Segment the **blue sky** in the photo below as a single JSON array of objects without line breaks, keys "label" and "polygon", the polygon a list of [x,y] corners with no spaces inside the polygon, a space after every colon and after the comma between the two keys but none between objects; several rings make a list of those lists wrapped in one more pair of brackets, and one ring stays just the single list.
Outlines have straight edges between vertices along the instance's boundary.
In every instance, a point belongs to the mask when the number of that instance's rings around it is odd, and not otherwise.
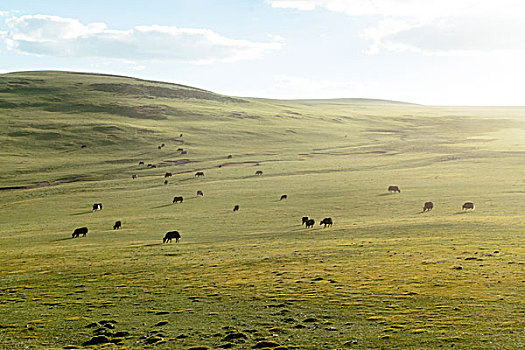
[{"label": "blue sky", "polygon": [[3,0],[0,4],[0,72],[50,69],[110,73],[186,84],[229,95],[280,98],[323,98],[356,97],[391,99],[432,105],[525,105],[522,88],[525,77],[525,6],[516,0],[440,0],[261,0],[113,1]]}]

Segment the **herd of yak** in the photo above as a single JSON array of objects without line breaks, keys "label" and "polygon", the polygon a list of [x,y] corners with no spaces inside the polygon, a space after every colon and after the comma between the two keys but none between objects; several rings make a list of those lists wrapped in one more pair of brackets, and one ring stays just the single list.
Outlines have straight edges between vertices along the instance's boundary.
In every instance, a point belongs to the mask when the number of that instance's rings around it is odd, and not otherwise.
[{"label": "herd of yak", "polygon": [[[163,238],[163,243],[171,243],[172,239],[174,238],[177,244],[182,235],[177,231],[168,231]],[[77,238],[81,236],[85,237],[89,231],[87,227],[75,228],[71,238]],[[305,215],[302,219],[302,224],[307,228],[311,228],[315,225],[315,220]],[[332,218],[328,217],[320,221],[320,225],[324,225],[324,228],[333,226],[333,222]],[[434,206],[433,202],[424,202],[423,211],[424,212],[432,210]],[[463,210],[474,210],[474,203],[470,202],[465,202],[462,207]],[[401,191],[398,186],[390,185],[387,190],[391,193],[400,193]],[[92,207],[93,212],[103,209],[102,203],[95,203]],[[174,196],[172,203],[183,203],[183,197],[181,196]],[[112,229],[120,229],[122,225],[121,221],[116,221]],[[199,171],[195,173],[195,177],[199,177],[204,176],[204,172]],[[164,178],[172,177],[172,173],[166,171]],[[234,212],[239,211],[240,207],[239,205],[235,205],[233,209]],[[263,171],[259,170],[254,174],[258,176],[263,175]],[[204,196],[203,191],[197,190],[197,196]],[[287,199],[287,195],[285,194],[280,197],[280,200]],[[177,149],[183,154],[187,153],[181,148]],[[162,149],[166,144],[159,145],[157,149]],[[148,164],[148,167],[154,168],[156,166],[152,164]],[[133,174],[131,179],[137,179],[137,175]],[[144,165],[144,161],[140,161],[138,165]],[[228,155],[228,159],[232,159],[232,155]],[[168,180],[164,180],[164,184],[167,185]]]}]

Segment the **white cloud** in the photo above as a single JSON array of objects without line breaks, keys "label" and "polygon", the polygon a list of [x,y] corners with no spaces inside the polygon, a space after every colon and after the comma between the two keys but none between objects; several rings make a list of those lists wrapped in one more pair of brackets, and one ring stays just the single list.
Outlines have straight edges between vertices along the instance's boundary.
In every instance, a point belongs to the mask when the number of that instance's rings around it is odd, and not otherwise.
[{"label": "white cloud", "polygon": [[90,64],[90,68],[91,67],[97,70],[102,70],[106,71],[110,73],[116,71],[124,69],[126,71],[142,71],[146,69],[146,66],[136,61],[123,59],[119,60],[109,59],[101,59],[103,60],[98,60]]},{"label": "white cloud", "polygon": [[332,11],[345,13],[350,16],[379,15],[387,17],[407,17],[422,19],[437,18],[447,16],[454,16],[466,14],[497,13],[509,15],[515,14],[517,9],[523,9],[523,2],[520,0],[444,0],[437,1],[433,0],[266,0],[273,8],[292,8],[302,10],[313,10],[317,8],[324,8]]},{"label": "white cloud", "polygon": [[172,60],[199,63],[209,63],[218,61],[229,62],[250,59],[257,59],[270,52],[278,50],[282,47],[282,40],[273,39],[269,42],[256,42],[228,38],[207,29],[193,28],[180,28],[172,26],[138,26],[128,30],[111,30],[103,23],[92,23],[85,25],[74,19],[43,15],[24,15],[26,16],[8,18],[5,22],[8,30],[4,37],[7,48],[28,54],[68,57],[96,57],[141,60],[145,59],[160,60]]},{"label": "white cloud", "polygon": [[489,18],[480,18],[463,16],[434,20],[426,23],[412,24],[402,20],[386,19],[381,21],[374,27],[367,28],[361,33],[362,37],[374,41],[368,52],[376,53],[381,49],[396,51],[407,50],[428,54],[447,55],[465,55],[505,51],[525,51],[525,22],[521,18],[501,17],[493,16]]},{"label": "white cloud", "polygon": [[7,11],[0,11],[0,17],[9,15],[9,12]]},{"label": "white cloud", "polygon": [[[438,1],[430,0],[377,0],[373,1],[369,0],[266,0],[275,8],[293,8],[301,10],[313,10],[317,8],[324,8],[332,11],[345,13],[350,16],[379,15],[384,16],[402,17],[433,18],[465,12],[472,11],[473,5],[478,6],[484,2],[489,3],[489,1],[477,0],[442,0]],[[515,0],[500,0],[505,1],[518,2]]]},{"label": "white cloud", "polygon": [[384,48],[390,50],[404,50],[406,47],[395,42],[387,40],[389,35],[396,34],[410,29],[412,27],[404,21],[389,18],[381,21],[374,27],[367,28],[361,32],[361,36],[372,41],[373,42],[368,51],[369,54],[375,54]]},{"label": "white cloud", "polygon": [[279,8],[293,8],[301,10],[312,10],[316,8],[318,6],[322,5],[322,1],[312,1],[290,0],[268,0],[272,7]]},{"label": "white cloud", "polygon": [[268,37],[273,40],[277,42],[281,42],[284,43],[286,41],[285,38],[279,35],[272,34],[268,34]]},{"label": "white cloud", "polygon": [[361,31],[361,37],[373,41],[367,53],[377,53],[381,50],[399,51],[406,50],[428,54],[452,55],[510,50],[525,50],[525,3],[520,0],[442,0],[438,1],[428,0],[266,0],[275,8],[294,8],[300,10],[311,10],[322,8],[332,11],[344,13],[350,16],[374,16],[367,20],[377,20],[376,24]]}]

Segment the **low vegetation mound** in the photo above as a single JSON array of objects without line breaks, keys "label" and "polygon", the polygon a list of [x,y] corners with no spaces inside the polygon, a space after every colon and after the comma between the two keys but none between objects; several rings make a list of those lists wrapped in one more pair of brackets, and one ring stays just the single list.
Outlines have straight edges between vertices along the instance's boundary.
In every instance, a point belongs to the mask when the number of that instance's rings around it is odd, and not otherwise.
[{"label": "low vegetation mound", "polygon": [[96,91],[101,91],[125,95],[130,95],[140,97],[154,97],[176,99],[197,99],[237,103],[246,103],[247,101],[241,99],[224,96],[209,92],[204,90],[196,89],[171,88],[155,86],[119,83],[99,83],[95,84],[91,84],[90,88]]}]

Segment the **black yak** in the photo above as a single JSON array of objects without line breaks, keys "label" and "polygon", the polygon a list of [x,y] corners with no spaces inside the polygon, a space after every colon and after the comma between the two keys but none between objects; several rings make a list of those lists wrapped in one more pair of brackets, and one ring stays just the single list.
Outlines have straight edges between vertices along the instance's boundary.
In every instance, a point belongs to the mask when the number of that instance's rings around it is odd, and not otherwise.
[{"label": "black yak", "polygon": [[332,227],[333,222],[332,218],[324,218],[320,223],[320,225],[323,225],[324,223],[324,228],[326,228],[328,226]]},{"label": "black yak", "polygon": [[474,203],[470,202],[465,202],[462,207],[463,210],[467,210],[469,209],[474,210],[475,206],[474,208]]},{"label": "black yak", "polygon": [[423,212],[432,210],[434,205],[433,204],[432,202],[425,202],[423,209]]},{"label": "black yak", "polygon": [[180,233],[177,231],[169,231],[169,233],[168,231],[163,239],[163,243],[171,243],[172,239],[175,238],[177,244],[181,237]]},{"label": "black yak", "polygon": [[398,186],[389,186],[388,189],[389,192],[396,192],[400,193],[400,190]]},{"label": "black yak", "polygon": [[84,238],[85,237],[88,231],[88,228],[86,227],[82,227],[80,228],[76,228],[73,233],[72,236],[72,238],[78,238],[81,234]]}]

